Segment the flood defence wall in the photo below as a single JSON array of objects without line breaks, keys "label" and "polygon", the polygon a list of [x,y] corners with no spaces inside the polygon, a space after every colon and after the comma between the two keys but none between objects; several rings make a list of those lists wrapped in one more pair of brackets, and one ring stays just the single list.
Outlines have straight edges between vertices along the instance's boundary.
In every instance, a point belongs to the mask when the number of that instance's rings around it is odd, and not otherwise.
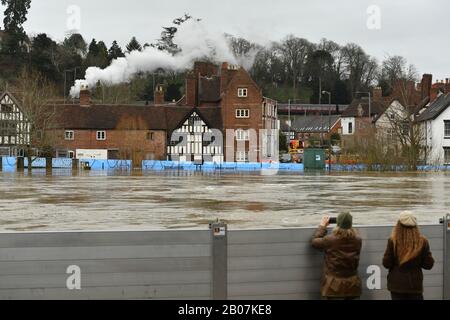
[{"label": "flood defence wall", "polygon": [[152,160],[144,160],[142,163],[142,170],[149,170],[157,171],[168,170],[191,170],[214,171],[247,171],[270,170],[293,171],[302,172],[304,168],[303,164],[287,163],[252,163],[228,162],[220,163],[206,162],[201,165],[197,165],[193,162],[164,161]]},{"label": "flood defence wall", "polygon": [[[47,158],[33,158],[31,162],[31,167],[34,169],[46,169],[48,164],[51,169],[74,169],[83,168],[87,166],[92,170],[129,170],[132,168],[132,164],[131,160],[111,160],[89,159],[82,159],[78,160],[66,158],[56,158],[50,159],[51,163],[47,163]],[[6,172],[17,171],[18,163],[18,158],[14,157],[2,157],[1,164],[1,169]],[[28,158],[23,158],[23,168],[27,168],[30,166]]]},{"label": "flood defence wall", "polygon": [[[142,171],[153,171],[176,170],[213,172],[215,171],[228,172],[263,171],[265,170],[272,171],[276,170],[282,172],[305,172],[304,164],[290,163],[251,163],[229,162],[220,163],[206,162],[201,165],[196,164],[193,162],[164,161],[154,160],[144,160],[141,164]],[[88,159],[81,159],[74,165],[75,160],[66,158],[52,158],[51,163],[51,169],[65,169],[84,168],[85,165],[89,166],[90,170],[130,170],[134,167],[131,160],[110,160]],[[342,164],[332,164],[330,168],[328,163],[323,171],[344,172],[384,171],[391,171],[396,172],[408,171],[408,168],[404,166],[391,166],[387,167],[379,166],[371,166],[370,169],[367,165],[359,164],[350,165]],[[0,170],[7,171],[16,171],[18,158],[13,157],[0,157]],[[429,172],[438,171],[443,172],[450,171],[450,166],[418,166],[416,171]],[[41,169],[47,168],[47,160],[44,158],[33,158],[31,165],[32,168]],[[29,166],[27,158],[23,158],[23,167],[28,168]]]},{"label": "flood defence wall", "polygon": [[[0,233],[0,299],[319,299],[320,282],[323,254],[310,247],[310,240],[315,228],[240,230],[228,230],[226,225],[216,222],[210,229],[196,230],[132,231],[70,232],[40,232]],[[390,299],[389,293],[386,288],[386,271],[381,264],[384,251],[392,226],[358,227],[363,243],[359,272],[363,282],[363,299]],[[450,231],[449,218],[442,224],[421,226],[422,232],[428,237],[436,263],[432,270],[424,272],[425,299],[450,299],[449,265]]]}]

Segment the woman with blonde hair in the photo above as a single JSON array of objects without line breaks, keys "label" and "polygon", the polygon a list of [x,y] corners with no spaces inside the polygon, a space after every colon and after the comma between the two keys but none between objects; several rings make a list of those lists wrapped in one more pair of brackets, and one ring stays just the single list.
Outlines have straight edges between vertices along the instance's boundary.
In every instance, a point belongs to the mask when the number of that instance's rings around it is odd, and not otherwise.
[{"label": "woman with blonde hair", "polygon": [[428,240],[421,234],[417,224],[417,219],[411,212],[406,211],[401,213],[396,226],[395,226],[389,239],[383,260],[383,264],[385,268],[389,269],[388,278],[388,289],[391,293],[392,300],[423,300],[423,274],[422,269],[428,270],[432,269],[434,262],[430,249]]}]

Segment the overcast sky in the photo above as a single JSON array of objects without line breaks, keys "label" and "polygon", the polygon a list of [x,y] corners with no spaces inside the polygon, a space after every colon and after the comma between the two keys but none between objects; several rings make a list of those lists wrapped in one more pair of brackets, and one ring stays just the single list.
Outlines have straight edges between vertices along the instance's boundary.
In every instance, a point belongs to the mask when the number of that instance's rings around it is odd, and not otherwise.
[{"label": "overcast sky", "polygon": [[[450,1],[446,0],[281,0],[274,1],[266,0],[159,0],[32,0],[32,5],[25,28],[28,33],[32,34],[45,32],[54,38],[60,40],[64,38],[70,24],[74,25],[76,15],[67,12],[71,5],[76,5],[80,10],[80,31],[88,42],[93,38],[105,41],[108,47],[113,40],[117,40],[123,46],[132,36],[136,36],[141,43],[152,42],[159,36],[162,26],[169,25],[173,18],[189,13],[195,17],[201,18],[208,27],[241,36],[261,43],[271,40],[278,40],[291,33],[315,42],[324,37],[342,44],[354,42],[362,46],[366,52],[381,60],[388,55],[402,55],[415,65],[420,73],[432,73],[435,80],[450,77],[450,43],[448,33],[450,25]],[[381,12],[380,28],[377,27],[377,13],[367,14],[368,8],[373,5],[377,6]]]}]

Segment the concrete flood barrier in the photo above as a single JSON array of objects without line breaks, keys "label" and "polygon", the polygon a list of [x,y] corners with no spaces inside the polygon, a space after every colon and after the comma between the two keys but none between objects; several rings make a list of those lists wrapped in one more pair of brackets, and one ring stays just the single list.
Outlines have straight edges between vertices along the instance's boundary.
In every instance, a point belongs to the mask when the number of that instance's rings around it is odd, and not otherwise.
[{"label": "concrete flood barrier", "polygon": [[[213,223],[209,229],[192,230],[135,231],[44,232],[0,233],[0,299],[255,299],[318,299],[323,255],[310,247],[310,239],[315,228],[270,229],[250,230],[229,230],[225,224]],[[357,227],[364,241],[360,267],[360,272],[364,285],[363,299],[390,299],[386,284],[387,271],[380,264],[392,226],[371,227]],[[450,216],[442,224],[420,226],[422,231],[428,237],[436,263],[432,270],[424,272],[425,299],[450,299],[449,251],[450,245]]]}]

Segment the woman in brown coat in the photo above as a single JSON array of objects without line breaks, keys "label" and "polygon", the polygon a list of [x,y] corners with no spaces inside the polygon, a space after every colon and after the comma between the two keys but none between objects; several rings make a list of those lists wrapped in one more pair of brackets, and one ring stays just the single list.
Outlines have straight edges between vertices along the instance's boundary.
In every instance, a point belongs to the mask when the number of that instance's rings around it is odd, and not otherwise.
[{"label": "woman in brown coat", "polygon": [[318,229],[315,233],[312,240],[312,246],[325,252],[323,275],[321,287],[321,294],[323,299],[356,299],[360,297],[361,293],[361,281],[358,274],[359,261],[362,242],[361,238],[357,235],[356,230],[352,228],[352,216],[348,213],[341,213],[337,219],[337,226],[330,235],[327,235],[327,228],[330,218],[327,216],[323,218]]},{"label": "woman in brown coat", "polygon": [[431,270],[434,264],[434,260],[431,253],[428,240],[421,234],[417,225],[417,219],[408,211],[402,213],[388,241],[387,248],[383,260],[383,264],[385,268],[389,269],[388,278],[388,289],[391,293],[392,300],[423,300],[423,274],[422,269]]}]

